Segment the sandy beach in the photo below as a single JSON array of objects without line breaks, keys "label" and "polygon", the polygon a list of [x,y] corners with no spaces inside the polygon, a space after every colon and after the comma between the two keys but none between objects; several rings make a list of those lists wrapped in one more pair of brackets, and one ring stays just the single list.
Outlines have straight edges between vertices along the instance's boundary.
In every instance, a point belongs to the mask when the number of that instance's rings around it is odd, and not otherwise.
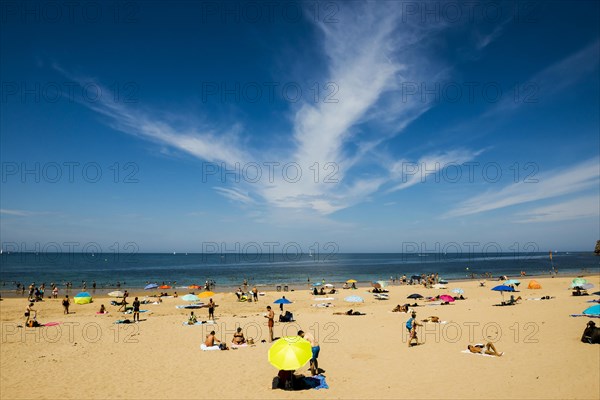
[{"label": "sandy beach", "polygon": [[[424,289],[419,286],[390,286],[389,300],[375,300],[365,287],[332,295],[334,308],[312,307],[314,296],[305,289],[284,294],[295,303],[285,307],[294,313],[296,323],[275,323],[275,336],[295,335],[299,328],[313,333],[321,343],[320,366],[329,386],[328,390],[285,391],[271,389],[271,381],[278,371],[267,362],[268,333],[264,316],[267,306],[284,293],[268,292],[254,303],[238,303],[234,293],[218,293],[213,297],[217,304],[215,325],[182,326],[190,311],[174,307],[185,302],[176,298],[166,298],[161,305],[142,305],[142,320],[139,324],[115,325],[114,320],[125,318],[110,302],[110,298],[95,298],[92,304],[71,306],[72,313],[64,316],[60,300],[47,299],[35,305],[40,323],[61,322],[57,327],[21,328],[26,299],[3,299],[0,310],[2,331],[0,391],[2,399],[103,398],[151,399],[236,398],[458,398],[597,399],[600,395],[600,346],[581,344],[580,338],[589,317],[572,318],[569,314],[578,313],[591,305],[595,295],[574,297],[567,288],[572,278],[537,278],[542,290],[526,289],[528,279],[522,279],[521,304],[507,307],[493,307],[502,300],[501,294],[490,290],[497,283],[490,280],[484,288],[476,281],[449,284],[448,290]],[[426,305],[416,308],[418,321],[434,314],[447,324],[426,323],[418,331],[423,344],[408,349],[405,325],[408,314],[390,312],[396,304],[407,303],[406,296],[415,292],[428,296],[445,293],[460,285],[468,299],[448,305]],[[204,337],[211,329],[217,330],[217,337],[229,343],[237,326],[258,343],[254,346],[228,351],[204,352],[199,349]],[[503,357],[488,357],[462,353],[469,343],[493,341]],[[348,304],[342,299],[349,295],[361,295],[366,301],[362,304]],[[364,312],[365,316],[332,315],[351,308]],[[102,303],[111,311],[108,315],[95,315]],[[195,310],[201,319],[207,319],[208,309]],[[586,278],[597,287],[600,283],[598,275]],[[547,295],[556,297],[550,300],[526,300]],[[310,374],[307,366],[296,373]]]}]

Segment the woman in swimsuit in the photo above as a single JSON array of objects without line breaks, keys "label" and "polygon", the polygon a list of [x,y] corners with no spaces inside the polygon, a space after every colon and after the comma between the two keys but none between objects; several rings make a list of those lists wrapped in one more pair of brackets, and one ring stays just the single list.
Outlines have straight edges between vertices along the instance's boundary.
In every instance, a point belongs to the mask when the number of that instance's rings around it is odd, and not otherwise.
[{"label": "woman in swimsuit", "polygon": [[240,327],[238,327],[236,333],[234,333],[232,343],[236,345],[240,345],[245,343],[246,341],[242,332],[242,328]]}]

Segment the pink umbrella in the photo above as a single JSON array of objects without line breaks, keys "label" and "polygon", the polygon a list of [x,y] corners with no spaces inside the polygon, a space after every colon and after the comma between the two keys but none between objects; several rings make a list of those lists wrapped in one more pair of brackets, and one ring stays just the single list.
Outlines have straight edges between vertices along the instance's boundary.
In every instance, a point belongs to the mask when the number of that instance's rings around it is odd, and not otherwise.
[{"label": "pink umbrella", "polygon": [[454,302],[455,300],[452,296],[448,295],[442,295],[438,298],[444,302]]}]

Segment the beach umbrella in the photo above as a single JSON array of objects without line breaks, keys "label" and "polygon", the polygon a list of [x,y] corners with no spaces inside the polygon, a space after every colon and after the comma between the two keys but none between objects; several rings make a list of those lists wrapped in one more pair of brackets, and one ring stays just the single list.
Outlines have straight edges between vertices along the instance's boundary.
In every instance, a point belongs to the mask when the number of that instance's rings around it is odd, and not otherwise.
[{"label": "beach umbrella", "polygon": [[201,289],[201,286],[194,284],[189,286],[188,285],[188,289]]},{"label": "beach umbrella", "polygon": [[581,286],[582,289],[587,290],[591,289],[595,286],[594,285],[590,283],[586,283]]},{"label": "beach umbrella", "polygon": [[161,289],[169,289],[172,287],[169,285],[162,285],[158,287]]},{"label": "beach umbrella", "polygon": [[346,302],[355,303],[360,303],[364,302],[364,299],[362,297],[358,296],[349,296],[344,299]]},{"label": "beach umbrella", "polygon": [[422,299],[423,297],[422,295],[415,293],[413,294],[412,294],[406,297],[409,299]]},{"label": "beach umbrella", "polygon": [[215,293],[211,291],[204,291],[206,292],[201,292],[198,296],[198,297],[203,298],[211,297],[215,295]]},{"label": "beach umbrella", "polygon": [[521,282],[515,279],[511,279],[504,282],[503,285],[513,285],[518,286],[520,283]]},{"label": "beach umbrella", "polygon": [[92,301],[92,296],[87,292],[81,292],[74,296],[74,302],[77,304],[84,304],[91,303]]},{"label": "beach umbrella", "polygon": [[324,286],[328,288],[332,288],[335,286],[332,284],[325,284]]},{"label": "beach umbrella", "polygon": [[350,279],[345,282],[347,283],[357,283],[357,281],[353,279]]},{"label": "beach umbrella", "polygon": [[464,290],[460,288],[456,288],[451,291],[454,293],[459,294],[463,294],[464,292]]},{"label": "beach umbrella", "polygon": [[124,292],[120,291],[113,291],[109,293],[108,292],[108,296],[113,297],[122,297],[124,296]]},{"label": "beach umbrella", "polygon": [[583,314],[591,316],[600,316],[600,304],[598,304],[593,306],[592,306],[583,311]]},{"label": "beach umbrella", "polygon": [[454,302],[455,300],[452,296],[448,295],[442,295],[438,298],[444,302]]},{"label": "beach umbrella", "polygon": [[193,294],[188,294],[181,297],[181,299],[185,301],[192,302],[199,301],[200,299],[199,297]]},{"label": "beach umbrella", "polygon": [[[587,283],[587,280],[583,278],[574,278],[572,281],[572,282],[575,286],[579,286],[584,284]],[[574,287],[573,284],[572,286]]]},{"label": "beach umbrella", "polygon": [[372,287],[376,288],[380,288],[382,287],[380,283],[376,282],[372,282],[371,285]]},{"label": "beach umbrella", "polygon": [[320,282],[316,282],[311,285],[317,287],[315,286],[320,286],[323,284]]},{"label": "beach umbrella", "polygon": [[504,295],[503,294],[505,291],[510,292],[515,292],[514,288],[510,286],[503,285],[499,285],[491,289],[493,291],[500,291],[503,299],[504,299]]},{"label": "beach umbrella", "polygon": [[375,282],[378,283],[383,288],[388,286],[388,282],[386,281],[379,281]]},{"label": "beach umbrella", "polygon": [[435,289],[446,289],[447,287],[446,285],[442,284],[434,284],[432,287]]},{"label": "beach umbrella", "polygon": [[444,279],[441,279],[440,277],[439,282],[441,284],[448,284],[448,281]]},{"label": "beach umbrella", "polygon": [[276,300],[275,299],[274,304],[290,304],[293,302],[285,298],[280,298]]},{"label": "beach umbrella", "polygon": [[492,291],[509,292],[515,292],[515,289],[512,287],[504,285],[500,285],[491,289]]},{"label": "beach umbrella", "polygon": [[278,339],[271,347],[268,352],[268,360],[274,367],[280,370],[295,370],[300,368],[306,364],[312,357],[312,348],[310,342],[298,336],[289,336]]},{"label": "beach umbrella", "polygon": [[146,285],[144,289],[147,290],[155,289],[158,288],[158,285],[154,283]]}]

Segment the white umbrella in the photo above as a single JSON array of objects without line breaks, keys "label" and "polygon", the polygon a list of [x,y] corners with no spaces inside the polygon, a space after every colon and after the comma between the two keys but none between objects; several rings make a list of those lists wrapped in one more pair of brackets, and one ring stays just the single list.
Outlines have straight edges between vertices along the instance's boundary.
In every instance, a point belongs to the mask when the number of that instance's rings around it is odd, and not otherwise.
[{"label": "white umbrella", "polygon": [[324,286],[328,288],[332,288],[335,286],[332,284],[325,284]]},{"label": "white umbrella", "polygon": [[115,291],[108,293],[108,296],[115,297],[122,297],[124,296],[124,292],[120,291]]}]

